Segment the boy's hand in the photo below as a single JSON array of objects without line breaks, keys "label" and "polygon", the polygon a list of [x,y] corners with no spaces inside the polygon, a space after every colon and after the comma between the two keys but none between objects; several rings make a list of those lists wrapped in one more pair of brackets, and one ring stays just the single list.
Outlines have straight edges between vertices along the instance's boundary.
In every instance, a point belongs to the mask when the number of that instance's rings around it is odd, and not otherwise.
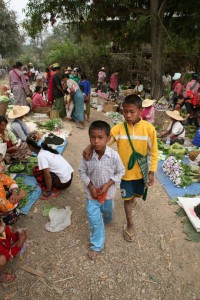
[{"label": "boy's hand", "polygon": [[92,156],[92,154],[93,150],[91,145],[88,145],[90,146],[86,146],[88,147],[84,149],[82,154],[84,158],[84,159],[88,161],[89,160],[91,160]]},{"label": "boy's hand", "polygon": [[154,183],[154,172],[151,172],[150,170],[148,177],[148,186],[152,186]]},{"label": "boy's hand", "polygon": [[108,190],[110,186],[108,183],[104,184],[100,189],[99,194],[101,195],[105,193],[107,193]]},{"label": "boy's hand", "polygon": [[90,181],[90,183],[88,186],[89,189],[93,200],[94,199],[97,200],[98,199],[98,195],[97,190]]}]

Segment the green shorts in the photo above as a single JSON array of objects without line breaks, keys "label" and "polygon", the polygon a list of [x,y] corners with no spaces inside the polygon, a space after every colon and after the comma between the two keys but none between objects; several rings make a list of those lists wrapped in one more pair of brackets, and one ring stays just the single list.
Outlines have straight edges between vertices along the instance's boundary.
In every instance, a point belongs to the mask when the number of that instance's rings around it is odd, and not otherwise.
[{"label": "green shorts", "polygon": [[138,179],[140,180],[129,180],[131,181],[122,180],[120,186],[121,195],[123,200],[129,200],[133,198],[134,197],[142,197],[144,193],[144,180],[142,179]]}]

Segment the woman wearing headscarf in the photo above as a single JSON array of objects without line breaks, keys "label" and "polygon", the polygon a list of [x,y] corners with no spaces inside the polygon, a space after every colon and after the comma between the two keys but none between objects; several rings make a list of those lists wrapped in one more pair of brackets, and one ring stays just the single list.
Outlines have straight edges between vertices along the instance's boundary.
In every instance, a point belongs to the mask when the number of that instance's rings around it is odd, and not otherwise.
[{"label": "woman wearing headscarf", "polygon": [[20,62],[16,62],[16,65],[12,68],[14,69],[9,72],[9,77],[10,87],[12,92],[14,96],[16,106],[17,105],[27,105],[26,98],[28,94],[29,96],[30,91],[24,74],[22,71],[22,63]]}]

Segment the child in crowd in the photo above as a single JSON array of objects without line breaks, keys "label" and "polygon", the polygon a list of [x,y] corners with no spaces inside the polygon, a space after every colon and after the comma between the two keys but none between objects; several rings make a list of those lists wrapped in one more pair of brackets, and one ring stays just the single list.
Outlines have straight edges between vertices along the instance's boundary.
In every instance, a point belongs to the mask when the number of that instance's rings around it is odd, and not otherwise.
[{"label": "child in crowd", "polygon": [[[116,142],[119,154],[125,168],[125,174],[122,178],[121,185],[121,194],[124,201],[124,206],[127,223],[124,227],[124,239],[129,242],[133,242],[135,234],[134,231],[134,225],[132,217],[132,210],[136,202],[136,197],[141,197],[146,198],[147,186],[152,186],[154,182],[154,174],[157,168],[158,157],[157,138],[155,129],[153,125],[141,119],[142,105],[142,101],[140,97],[136,95],[129,95],[124,98],[123,105],[123,113],[125,120],[125,122],[114,126],[111,131],[111,144]],[[91,146],[88,146],[83,153],[85,158],[89,159],[92,153]],[[147,158],[148,152],[150,156],[149,161]],[[148,166],[148,161],[150,162],[150,166]]]},{"label": "child in crowd", "polygon": [[19,253],[27,239],[27,234],[25,230],[23,230],[20,232],[14,232],[11,226],[6,226],[1,217],[0,220],[0,282],[8,284],[15,280],[16,276],[13,274],[5,273],[1,274],[8,261],[10,261]]},{"label": "child in crowd", "polygon": [[79,169],[80,176],[85,188],[85,192],[87,201],[86,206],[86,210],[90,226],[90,237],[91,249],[88,254],[91,259],[96,259],[97,254],[104,248],[105,240],[105,232],[103,218],[106,224],[112,222],[113,215],[114,199],[116,191],[116,185],[121,179],[125,170],[118,153],[107,146],[107,144],[110,140],[110,128],[109,124],[101,120],[97,120],[90,124],[89,131],[90,143],[93,150],[92,160],[86,161],[83,157]]},{"label": "child in crowd", "polygon": [[153,106],[154,102],[154,100],[146,99],[142,102],[142,105],[143,109],[141,115],[142,119],[147,121],[151,123],[154,123],[155,111],[155,107]]},{"label": "child in crowd", "polygon": [[173,111],[166,111],[166,114],[170,117],[171,121],[167,129],[167,130],[161,132],[159,136],[160,137],[161,137],[163,141],[166,141],[168,137],[170,140],[170,145],[174,144],[176,142],[183,145],[184,143],[185,136],[185,132],[184,125],[180,122],[184,121],[184,118],[182,118],[179,111],[175,110]]}]

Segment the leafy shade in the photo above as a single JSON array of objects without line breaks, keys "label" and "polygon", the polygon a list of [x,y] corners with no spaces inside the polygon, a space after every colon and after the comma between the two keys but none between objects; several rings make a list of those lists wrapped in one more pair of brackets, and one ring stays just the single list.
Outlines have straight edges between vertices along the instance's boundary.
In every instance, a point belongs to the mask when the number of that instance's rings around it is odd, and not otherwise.
[{"label": "leafy shade", "polygon": [[14,12],[8,10],[3,0],[0,0],[0,54],[5,57],[6,56],[7,57],[12,54],[16,54],[19,51],[22,40],[22,36],[21,38],[18,28],[18,25],[16,21],[16,17]]}]

